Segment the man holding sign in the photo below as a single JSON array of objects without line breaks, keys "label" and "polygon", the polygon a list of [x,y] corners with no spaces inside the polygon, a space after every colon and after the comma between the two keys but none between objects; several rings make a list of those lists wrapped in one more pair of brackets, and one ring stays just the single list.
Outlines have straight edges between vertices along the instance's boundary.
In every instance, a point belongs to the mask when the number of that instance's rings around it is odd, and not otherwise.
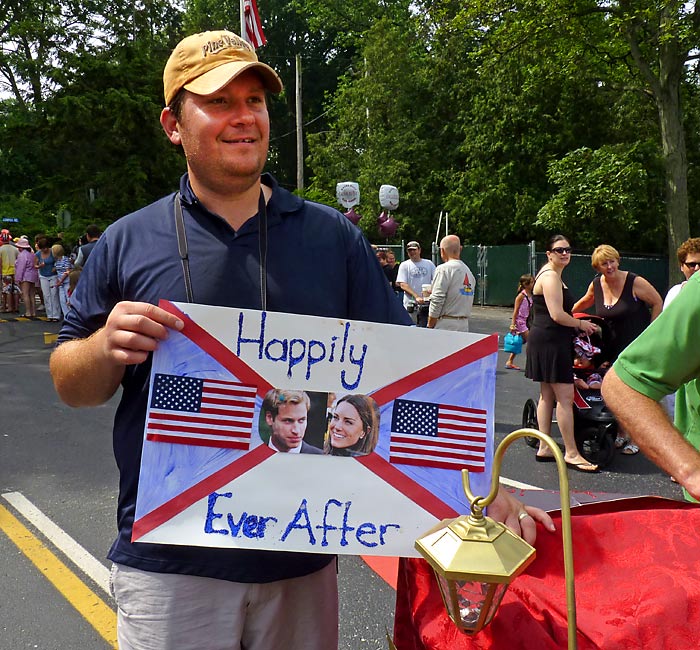
[{"label": "man holding sign", "polygon": [[[263,173],[270,139],[266,92],[280,93],[283,85],[274,70],[258,61],[253,49],[235,34],[217,30],[187,37],[177,45],[164,70],[165,105],[160,121],[170,142],[183,148],[188,165],[177,192],[115,222],[104,233],[93,250],[51,358],[51,370],[58,393],[69,406],[101,405],[123,388],[113,432],[115,454],[120,473],[117,538],[108,556],[114,562],[113,585],[118,608],[118,632],[120,648],[224,648],[254,650],[329,650],[338,646],[336,561],[332,555],[196,547],[185,545],[135,543],[131,541],[148,400],[151,354],[172,330],[183,330],[180,318],[156,306],[161,299],[403,325],[411,320],[395,299],[371,248],[358,229],[339,211],[300,199],[280,187],[272,176]],[[532,515],[552,526],[546,515],[503,495],[491,506],[491,513],[532,540],[536,532]]]}]

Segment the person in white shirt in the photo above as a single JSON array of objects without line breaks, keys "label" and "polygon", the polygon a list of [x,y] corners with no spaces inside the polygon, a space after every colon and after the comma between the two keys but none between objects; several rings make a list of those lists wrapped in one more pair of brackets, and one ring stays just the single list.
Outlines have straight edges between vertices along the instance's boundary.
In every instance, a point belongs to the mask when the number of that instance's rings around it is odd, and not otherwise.
[{"label": "person in white shirt", "polygon": [[421,247],[417,241],[410,241],[407,245],[407,253],[409,258],[401,263],[398,270],[396,283],[404,292],[403,302],[404,306],[411,316],[414,323],[423,327],[427,327],[427,313],[428,297],[423,294],[423,285],[431,285],[433,281],[435,272],[435,266],[432,261],[421,258]]}]

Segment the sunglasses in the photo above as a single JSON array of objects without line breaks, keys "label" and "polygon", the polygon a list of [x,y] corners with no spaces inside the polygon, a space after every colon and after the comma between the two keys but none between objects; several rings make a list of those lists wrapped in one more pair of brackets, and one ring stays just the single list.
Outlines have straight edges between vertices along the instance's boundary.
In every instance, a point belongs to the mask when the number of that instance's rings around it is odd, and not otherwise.
[{"label": "sunglasses", "polygon": [[551,249],[551,252],[556,253],[560,255],[566,254],[570,254],[572,252],[572,248],[570,247],[555,247]]},{"label": "sunglasses", "polygon": [[691,269],[697,270],[700,266],[700,262],[696,261],[697,262],[684,262],[685,266],[686,266]]}]

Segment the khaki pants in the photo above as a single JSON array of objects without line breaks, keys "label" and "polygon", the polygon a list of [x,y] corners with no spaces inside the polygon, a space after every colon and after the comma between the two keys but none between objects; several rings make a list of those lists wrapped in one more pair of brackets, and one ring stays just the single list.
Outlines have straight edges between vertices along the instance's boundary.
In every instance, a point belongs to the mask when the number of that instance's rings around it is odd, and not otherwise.
[{"label": "khaki pants", "polygon": [[118,607],[118,638],[120,650],[332,650],[338,647],[338,611],[337,566],[334,560],[321,570],[303,577],[262,584],[247,584],[194,576],[147,572],[121,565],[113,565],[111,579],[112,592]]}]

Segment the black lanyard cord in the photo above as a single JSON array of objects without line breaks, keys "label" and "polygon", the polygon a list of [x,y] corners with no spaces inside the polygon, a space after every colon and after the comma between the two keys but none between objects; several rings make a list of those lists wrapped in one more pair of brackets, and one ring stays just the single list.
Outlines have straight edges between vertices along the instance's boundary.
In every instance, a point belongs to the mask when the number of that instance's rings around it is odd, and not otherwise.
[{"label": "black lanyard cord", "polygon": [[259,249],[260,271],[260,279],[261,311],[267,311],[267,290],[266,271],[267,251],[268,247],[267,216],[266,204],[264,194],[261,187],[258,205],[259,227]]},{"label": "black lanyard cord", "polygon": [[[174,213],[179,255],[181,259],[183,275],[187,300],[190,304],[194,302],[194,298],[189,264],[187,239],[181,201],[181,194],[177,192],[174,198]],[[265,198],[261,188],[258,206],[259,228],[260,287],[261,308],[264,312],[267,308],[267,294],[266,267],[268,240],[267,235],[267,214]]]}]

